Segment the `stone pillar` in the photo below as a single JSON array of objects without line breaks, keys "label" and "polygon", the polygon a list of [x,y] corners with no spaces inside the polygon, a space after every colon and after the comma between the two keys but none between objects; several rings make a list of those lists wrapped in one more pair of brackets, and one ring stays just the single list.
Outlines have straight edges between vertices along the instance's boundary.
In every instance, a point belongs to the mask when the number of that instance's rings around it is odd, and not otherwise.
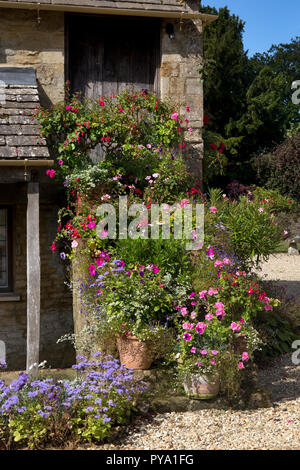
[{"label": "stone pillar", "polygon": [[[177,104],[177,110],[189,119],[189,123],[185,125],[185,140],[186,146],[184,154],[187,162],[188,167],[196,176],[200,183],[202,179],[202,169],[203,147],[202,133],[203,121],[203,87],[200,75],[198,71],[203,61],[203,39],[202,35],[203,29],[202,21],[200,20],[167,20],[162,23],[161,46],[161,68],[160,72],[161,90],[161,98],[164,100],[171,98],[173,102]],[[171,40],[166,30],[167,24],[173,24],[175,37]],[[186,106],[189,106],[190,112],[186,112]],[[188,131],[188,127],[192,129],[192,132]]]},{"label": "stone pillar", "polygon": [[[40,331],[40,251],[39,228],[39,182],[28,182],[28,189],[27,222],[27,354],[26,367],[28,372],[31,365],[39,363]],[[36,372],[38,367],[33,367],[32,373]]]}]

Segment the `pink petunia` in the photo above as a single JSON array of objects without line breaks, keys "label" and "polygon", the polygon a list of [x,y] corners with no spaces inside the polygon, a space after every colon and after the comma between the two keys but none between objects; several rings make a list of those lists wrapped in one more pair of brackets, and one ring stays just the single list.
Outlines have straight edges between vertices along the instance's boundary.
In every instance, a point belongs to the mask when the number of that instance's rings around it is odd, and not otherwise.
[{"label": "pink petunia", "polygon": [[193,355],[194,354],[196,353],[196,348],[194,347],[192,347],[190,351]]},{"label": "pink petunia", "polygon": [[185,333],[184,336],[185,341],[190,341],[192,337],[189,333]]},{"label": "pink petunia", "polygon": [[213,314],[209,313],[205,315],[205,320],[210,321],[212,321],[214,317]]},{"label": "pink petunia", "polygon": [[91,276],[94,276],[96,273],[96,269],[94,264],[91,264],[89,267],[89,272]]},{"label": "pink petunia", "polygon": [[96,225],[95,222],[91,222],[88,224],[88,228],[90,229],[94,229]]},{"label": "pink petunia", "polygon": [[196,326],[196,330],[198,334],[203,334],[203,333],[208,326],[209,325],[204,324],[204,322],[198,322]]},{"label": "pink petunia", "polygon": [[206,298],[205,297],[207,293],[207,290],[203,290],[205,291],[202,291],[199,293],[200,299]]},{"label": "pink petunia", "polygon": [[214,355],[220,354],[219,353],[219,351],[215,350],[213,350],[210,352]]}]

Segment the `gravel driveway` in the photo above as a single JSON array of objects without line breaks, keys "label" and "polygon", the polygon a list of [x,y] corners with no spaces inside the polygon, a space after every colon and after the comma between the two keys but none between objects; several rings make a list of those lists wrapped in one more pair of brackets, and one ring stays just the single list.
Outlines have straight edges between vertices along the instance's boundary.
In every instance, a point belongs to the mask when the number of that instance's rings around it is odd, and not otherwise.
[{"label": "gravel driveway", "polygon": [[[300,365],[293,365],[291,353],[275,360],[269,367],[259,372],[260,385],[270,390],[273,407],[250,411],[220,410],[204,410],[192,412],[160,414],[150,418],[142,418],[134,425],[128,428],[115,444],[94,447],[93,449],[118,450],[300,450]],[[270,279],[279,280],[283,284],[288,283],[290,293],[300,298],[300,257],[291,257],[282,254],[272,256],[270,260],[262,266],[262,275]]]}]

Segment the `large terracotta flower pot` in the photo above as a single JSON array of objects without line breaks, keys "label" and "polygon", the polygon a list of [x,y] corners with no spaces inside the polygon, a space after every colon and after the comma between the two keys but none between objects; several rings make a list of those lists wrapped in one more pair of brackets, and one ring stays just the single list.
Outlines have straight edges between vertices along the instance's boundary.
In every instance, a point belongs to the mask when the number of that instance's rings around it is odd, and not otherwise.
[{"label": "large terracotta flower pot", "polygon": [[218,395],[220,386],[218,377],[211,378],[201,374],[187,374],[183,380],[183,384],[185,392],[190,398],[199,399],[210,399],[214,398]]},{"label": "large terracotta flower pot", "polygon": [[154,353],[149,347],[147,343],[140,341],[137,337],[133,336],[121,336],[121,335],[117,337],[117,345],[120,357],[120,363],[126,367],[136,370],[146,370],[150,368],[152,363],[154,359]]}]

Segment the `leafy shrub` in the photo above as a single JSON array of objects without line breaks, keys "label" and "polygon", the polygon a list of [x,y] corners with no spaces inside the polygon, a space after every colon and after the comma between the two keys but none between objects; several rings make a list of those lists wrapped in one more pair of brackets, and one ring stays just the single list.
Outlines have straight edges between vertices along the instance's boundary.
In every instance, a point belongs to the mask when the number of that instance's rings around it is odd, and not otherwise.
[{"label": "leafy shrub", "polygon": [[257,179],[260,185],[268,189],[278,190],[282,195],[287,196],[300,202],[300,131],[297,131],[293,136],[289,137],[281,144],[275,148],[272,152],[265,154],[260,154],[253,158],[252,164],[257,174]]},{"label": "leafy shrub", "polygon": [[215,190],[210,194],[210,199],[212,206],[206,213],[205,235],[208,244],[213,245],[216,238],[221,234],[223,241],[227,238],[231,254],[235,254],[243,264],[245,269],[249,269],[252,263],[258,263],[262,260],[268,259],[269,255],[274,252],[278,244],[282,238],[281,233],[281,228],[276,224],[274,214],[272,214],[272,209],[267,200],[262,201],[256,198],[249,199],[247,196],[241,196],[237,201],[232,201],[228,198],[221,195],[221,191]]}]

